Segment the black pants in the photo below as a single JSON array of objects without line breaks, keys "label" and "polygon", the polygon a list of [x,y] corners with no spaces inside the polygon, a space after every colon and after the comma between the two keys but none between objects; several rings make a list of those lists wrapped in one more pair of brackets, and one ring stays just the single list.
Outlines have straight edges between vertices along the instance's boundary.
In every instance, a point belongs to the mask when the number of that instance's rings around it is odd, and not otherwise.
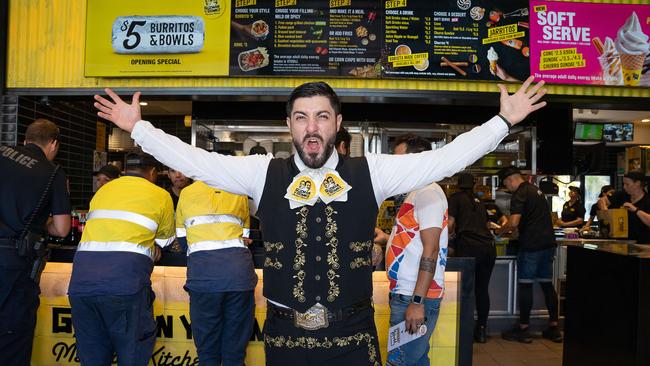
[{"label": "black pants", "polygon": [[240,291],[205,293],[190,290],[190,310],[191,328],[199,359],[199,363],[203,366],[224,365],[222,366],[244,365],[245,352],[252,333],[254,318],[254,291]]},{"label": "black pants", "polygon": [[456,256],[469,257],[475,258],[475,295],[477,315],[477,326],[486,326],[490,308],[489,287],[490,278],[495,264],[496,254],[496,250],[494,246],[490,244],[480,245],[463,245],[463,243],[457,243],[457,252]]},{"label": "black pants", "polygon": [[39,286],[28,277],[29,266],[26,260],[17,256],[15,249],[8,249],[0,248],[0,366],[24,366],[30,364],[34,331],[36,323],[36,314],[39,304]]},{"label": "black pants", "polygon": [[267,310],[267,316],[264,326],[264,332],[266,364],[271,366],[280,365],[307,365],[316,366],[320,365],[355,366],[368,365],[377,366],[381,365],[381,361],[377,335],[374,319],[374,308],[369,308],[358,312],[344,320],[332,323],[326,328],[314,331],[310,331],[295,327],[292,320],[278,317],[271,310]]},{"label": "black pants", "polygon": [[145,366],[149,364],[156,339],[157,324],[153,317],[153,304],[155,295],[148,285],[137,293],[130,295],[69,296],[78,354],[82,366],[110,366],[116,353],[118,366]]}]

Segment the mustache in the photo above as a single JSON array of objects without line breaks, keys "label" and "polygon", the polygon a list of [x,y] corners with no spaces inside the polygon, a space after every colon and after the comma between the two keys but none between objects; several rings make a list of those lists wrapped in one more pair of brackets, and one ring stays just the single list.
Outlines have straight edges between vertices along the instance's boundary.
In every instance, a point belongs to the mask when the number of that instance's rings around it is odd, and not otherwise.
[{"label": "mustache", "polygon": [[308,139],[315,138],[319,140],[320,140],[321,143],[324,143],[324,141],[323,137],[319,134],[307,134],[303,139],[303,143],[307,141]]}]

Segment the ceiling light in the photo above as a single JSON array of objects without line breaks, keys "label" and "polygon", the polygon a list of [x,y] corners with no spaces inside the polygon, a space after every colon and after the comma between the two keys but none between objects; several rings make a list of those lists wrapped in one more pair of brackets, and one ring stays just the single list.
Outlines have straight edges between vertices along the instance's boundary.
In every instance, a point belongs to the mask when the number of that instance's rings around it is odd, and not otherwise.
[{"label": "ceiling light", "polygon": [[650,119],[642,119],[641,122],[645,123],[650,122]]},{"label": "ceiling light", "polygon": [[140,102],[138,103],[142,106],[146,106],[149,104],[146,102]]}]

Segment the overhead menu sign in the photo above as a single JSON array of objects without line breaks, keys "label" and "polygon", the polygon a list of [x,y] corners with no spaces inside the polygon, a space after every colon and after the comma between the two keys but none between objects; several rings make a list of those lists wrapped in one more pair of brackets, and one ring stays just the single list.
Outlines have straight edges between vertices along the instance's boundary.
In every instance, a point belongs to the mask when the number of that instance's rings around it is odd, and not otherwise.
[{"label": "overhead menu sign", "polygon": [[258,0],[254,1],[236,1],[231,10],[231,23],[230,74],[246,76],[267,75],[301,76],[316,75],[323,76],[380,77],[381,68],[378,63],[381,52],[382,36],[382,20],[378,1],[346,0]]},{"label": "overhead menu sign", "polygon": [[86,76],[132,77],[139,76],[227,76],[228,72],[230,0],[195,0],[177,1],[165,0],[161,1],[149,0],[132,1],[126,0],[114,0],[112,1],[88,1],[85,71]]},{"label": "overhead menu sign", "polygon": [[650,27],[650,5],[635,5],[540,1],[534,0],[530,2],[531,22],[534,26],[531,30],[531,71],[538,80],[542,79],[551,83],[604,85],[634,87],[650,87],[650,51],[649,47]]}]

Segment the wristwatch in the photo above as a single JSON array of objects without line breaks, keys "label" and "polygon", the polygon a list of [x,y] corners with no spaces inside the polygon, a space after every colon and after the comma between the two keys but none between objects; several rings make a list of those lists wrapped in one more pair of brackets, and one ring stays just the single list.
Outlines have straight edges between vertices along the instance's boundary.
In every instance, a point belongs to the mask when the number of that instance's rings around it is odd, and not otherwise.
[{"label": "wristwatch", "polygon": [[420,305],[424,303],[424,297],[416,295],[413,295],[411,301],[411,302],[416,304],[420,304]]}]

